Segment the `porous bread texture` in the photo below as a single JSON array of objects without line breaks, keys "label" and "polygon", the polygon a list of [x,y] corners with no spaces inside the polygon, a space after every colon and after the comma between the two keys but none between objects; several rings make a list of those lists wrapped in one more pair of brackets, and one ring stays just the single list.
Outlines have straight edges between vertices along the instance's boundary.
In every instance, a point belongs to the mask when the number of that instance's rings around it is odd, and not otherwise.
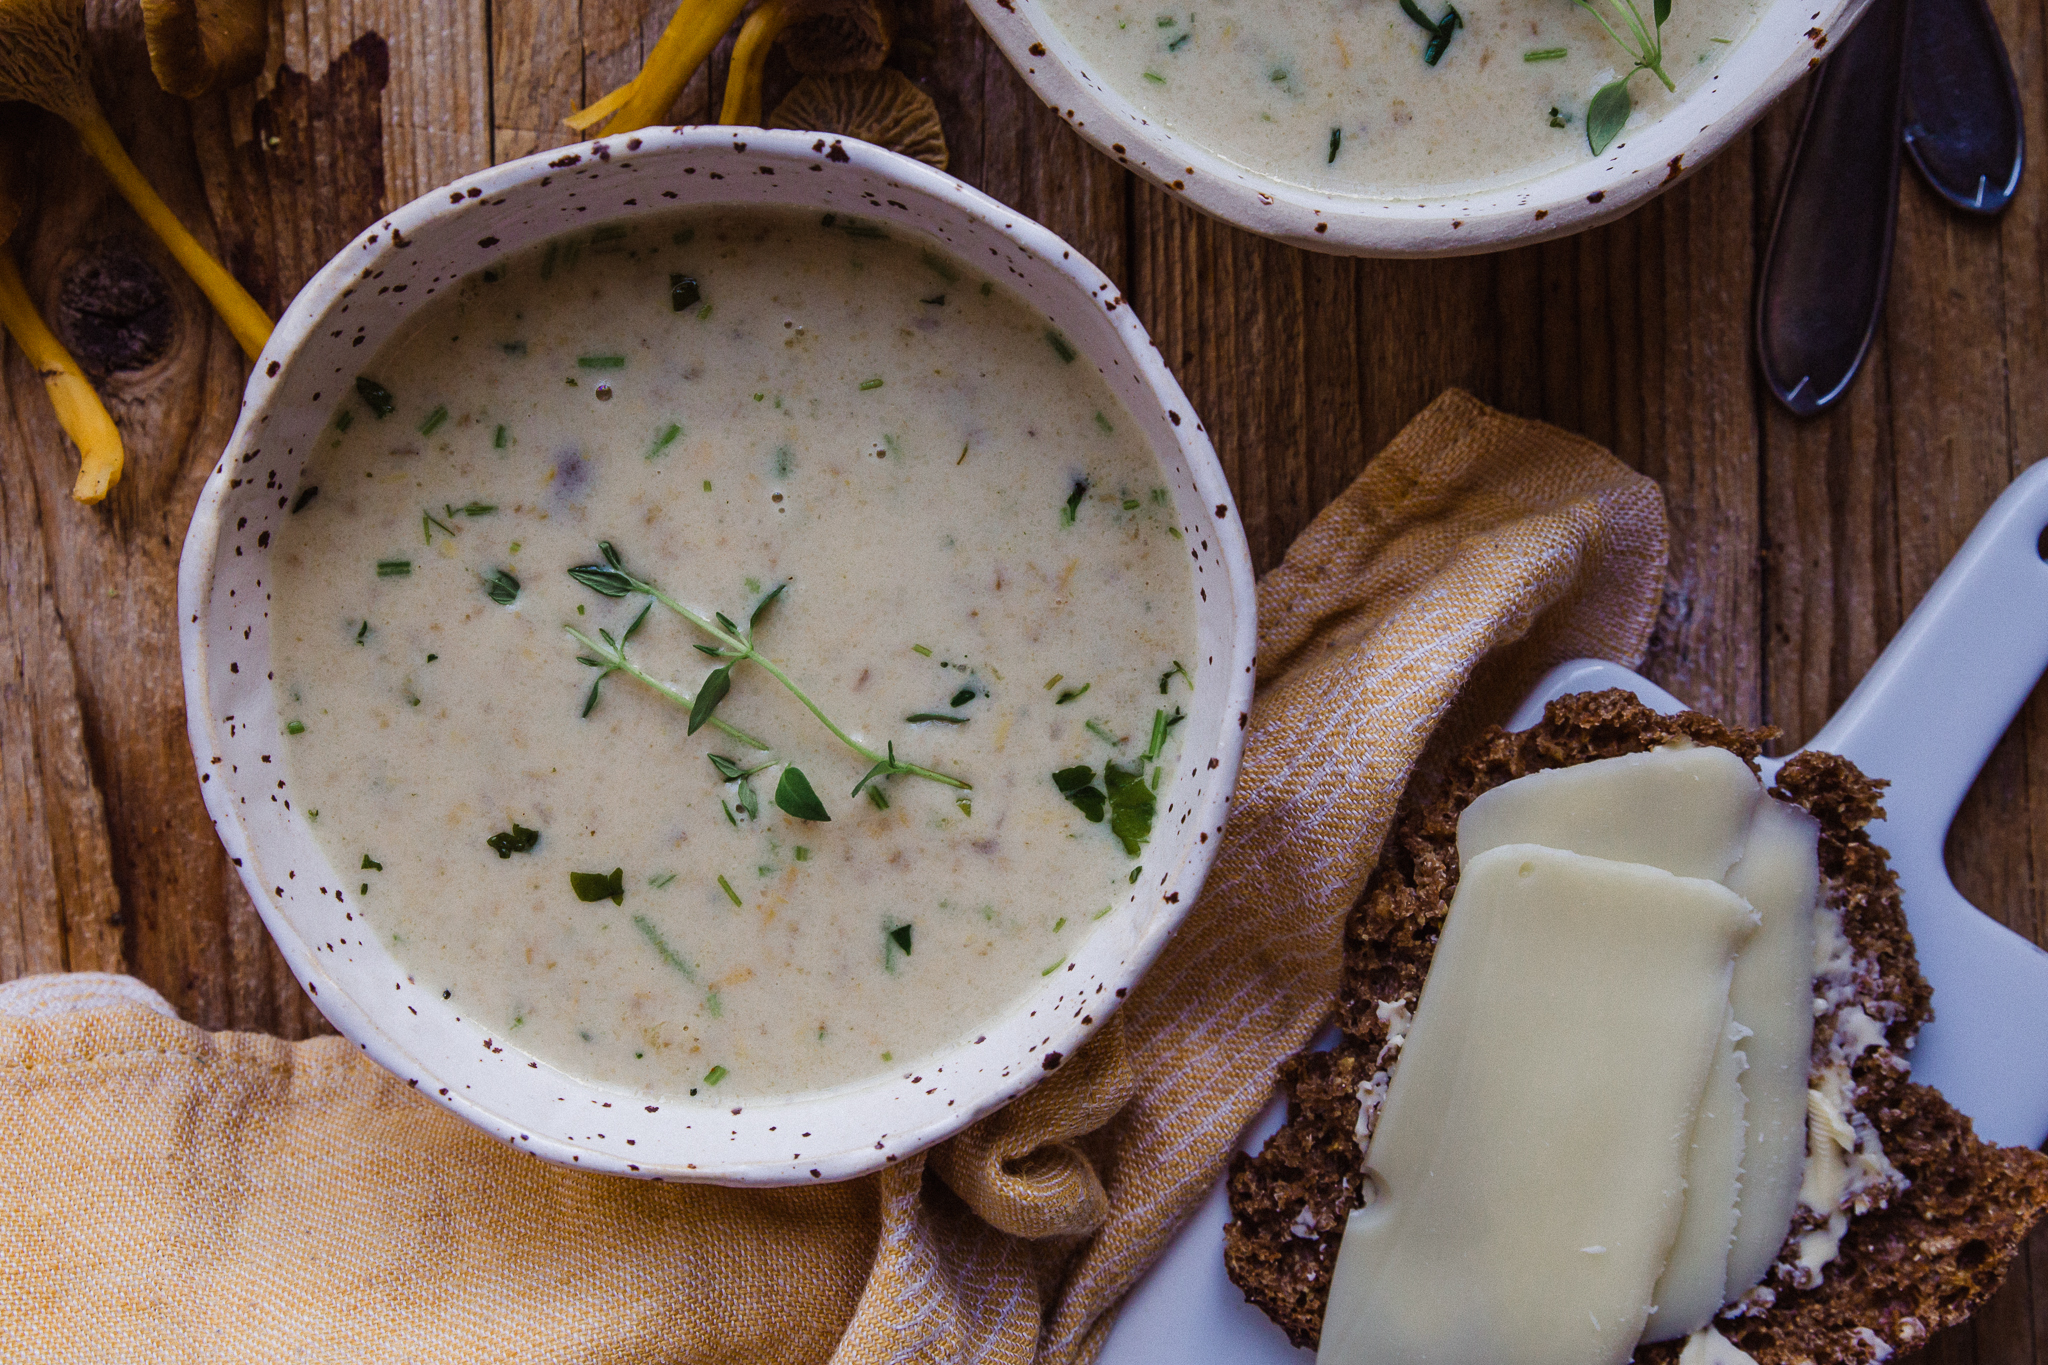
[{"label": "porous bread texture", "polygon": [[[1820,821],[1824,904],[1840,913],[1844,934],[1864,965],[1852,1003],[1883,1024],[1887,1047],[1866,1051],[1853,1068],[1859,1110],[1877,1131],[1886,1156],[1909,1183],[1883,1207],[1856,1214],[1817,1286],[1800,1290],[1781,1274],[1802,1230],[1819,1222],[1802,1206],[1780,1262],[1741,1311],[1716,1320],[1723,1334],[1762,1364],[1877,1362],[1962,1319],[1996,1289],[2021,1240],[2048,1205],[2048,1155],[1984,1143],[1937,1091],[1912,1083],[1900,1057],[1932,1013],[1887,859],[1864,830],[1880,814],[1879,785],[1833,754],[1805,754],[1783,767],[1771,794],[1804,806]],[[1315,1347],[1346,1220],[1358,1201],[1360,1092],[1384,1094],[1372,1081],[1397,1063],[1399,1029],[1421,990],[1458,877],[1456,834],[1459,815],[1481,793],[1527,773],[1641,751],[1678,739],[1728,749],[1753,764],[1773,731],[1736,729],[1697,712],[1662,716],[1619,689],[1568,696],[1548,704],[1541,724],[1516,734],[1493,727],[1457,760],[1439,797],[1402,815],[1346,928],[1338,1045],[1328,1052],[1301,1052],[1282,1065],[1279,1082],[1291,1100],[1286,1123],[1255,1157],[1239,1153],[1228,1177],[1233,1220],[1224,1231],[1229,1276],[1298,1346]],[[1639,1348],[1642,1365],[1671,1365],[1682,1341]],[[1816,1067],[1833,1035],[1832,1012],[1816,1021]]]}]

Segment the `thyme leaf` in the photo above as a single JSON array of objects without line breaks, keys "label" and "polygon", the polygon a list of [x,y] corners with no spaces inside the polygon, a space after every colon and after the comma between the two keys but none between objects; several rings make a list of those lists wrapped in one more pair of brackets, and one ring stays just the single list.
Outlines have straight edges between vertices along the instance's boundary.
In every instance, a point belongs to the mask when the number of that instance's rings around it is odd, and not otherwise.
[{"label": "thyme leaf", "polygon": [[815,822],[828,822],[832,819],[803,773],[793,766],[785,766],[777,786],[774,798],[776,806],[794,818]]},{"label": "thyme leaf", "polygon": [[521,590],[519,580],[507,570],[497,569],[481,577],[486,595],[495,603],[502,606],[511,606],[517,599]]}]

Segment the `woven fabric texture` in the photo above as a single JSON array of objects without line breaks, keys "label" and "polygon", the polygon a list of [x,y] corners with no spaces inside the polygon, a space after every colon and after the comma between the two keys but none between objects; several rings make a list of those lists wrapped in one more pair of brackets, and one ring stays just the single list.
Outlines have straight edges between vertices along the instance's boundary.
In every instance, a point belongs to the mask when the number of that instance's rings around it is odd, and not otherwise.
[{"label": "woven fabric texture", "polygon": [[299,1043],[191,1028],[136,982],[44,978],[0,990],[0,1358],[19,1365],[65,1362],[659,1362],[987,1362],[1085,1365],[1099,1350],[1119,1301],[1222,1172],[1237,1133],[1265,1102],[1277,1064],[1307,1041],[1333,1002],[1343,922],[1432,734],[1456,735],[1501,716],[1546,668],[1575,656],[1637,661],[1656,617],[1667,534],[1660,491],[1588,441],[1495,411],[1454,390],[1417,417],[1315,521],[1260,587],[1259,684],[1231,821],[1203,895],[1152,971],[1090,1043],[1036,1089],[947,1143],[866,1180],[779,1192],[656,1184],[563,1170],[507,1148],[422,1099],[337,1037]]}]

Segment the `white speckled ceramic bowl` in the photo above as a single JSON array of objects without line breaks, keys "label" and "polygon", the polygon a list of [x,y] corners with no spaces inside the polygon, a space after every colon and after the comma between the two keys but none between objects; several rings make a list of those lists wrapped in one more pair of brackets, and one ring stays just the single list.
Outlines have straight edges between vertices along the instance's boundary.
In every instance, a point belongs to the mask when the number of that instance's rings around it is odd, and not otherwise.
[{"label": "white speckled ceramic bowl", "polygon": [[1146,118],[1126,96],[1102,80],[1046,14],[1041,0],[967,0],[978,19],[1035,92],[1098,149],[1186,201],[1226,222],[1297,246],[1338,254],[1380,256],[1448,256],[1498,250],[1582,230],[1620,215],[1699,167],[1816,64],[1824,48],[1860,15],[1868,0],[1769,0],[1749,33],[1733,45],[1707,83],[1654,123],[1628,129],[1602,155],[1501,188],[1425,200],[1343,195],[1305,188],[1241,165]]},{"label": "white speckled ceramic bowl", "polygon": [[[858,1176],[950,1135],[1052,1072],[1126,996],[1192,902],[1217,847],[1250,704],[1255,610],[1249,555],[1224,478],[1199,421],[1112,281],[1053,234],[949,176],[875,147],[796,133],[682,127],[584,144],[483,171],[407,205],[362,233],[299,293],[256,365],[235,434],[202,494],[182,555],[179,606],[190,740],[213,824],[293,972],[331,1022],[386,1067],[450,1110],[526,1150],[560,1162],[645,1177],[783,1185]],[[742,203],[847,210],[932,242],[1003,280],[1066,335],[1123,399],[1162,464],[1194,562],[1200,658],[1182,774],[1159,821],[1144,880],[1065,964],[1019,1005],[915,1068],[820,1093],[733,1106],[646,1096],[589,1083],[537,1060],[465,1019],[436,991],[422,989],[352,915],[357,877],[330,864],[295,805],[270,683],[269,545],[296,491],[307,451],[359,370],[436,290],[554,233],[685,207]]]}]

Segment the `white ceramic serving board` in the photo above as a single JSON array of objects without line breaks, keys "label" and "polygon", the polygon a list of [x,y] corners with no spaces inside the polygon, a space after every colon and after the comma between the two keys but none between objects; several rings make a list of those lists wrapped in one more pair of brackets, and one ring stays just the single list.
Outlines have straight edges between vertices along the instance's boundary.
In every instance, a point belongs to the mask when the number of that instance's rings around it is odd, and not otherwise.
[{"label": "white ceramic serving board", "polygon": [[[2048,567],[2041,550],[2048,525],[2048,461],[2030,468],[2000,497],[1842,708],[1810,741],[1809,747],[1845,755],[1871,776],[1889,779],[1886,820],[1870,827],[1875,841],[1889,850],[1936,1013],[1910,1055],[1915,1080],[1936,1086],[1973,1121],[1980,1135],[2004,1144],[2039,1146],[2048,1135],[2048,953],[1987,917],[1957,893],[1947,874],[1942,850],[1952,818],[1990,752],[2048,666]],[[1221,1232],[1230,1215],[1221,1182],[1129,1297],[1099,1359],[1101,1365],[1306,1365],[1314,1353],[1296,1348],[1225,1278]],[[1574,692],[1620,686],[1662,711],[1683,710],[1682,702],[1630,670],[1605,661],[1581,660],[1553,669],[1505,724],[1515,730],[1537,723],[1547,700]],[[1255,1153],[1284,1118],[1284,1102],[1277,1096],[1239,1140]],[[1767,779],[1783,760],[1763,760]]]}]

